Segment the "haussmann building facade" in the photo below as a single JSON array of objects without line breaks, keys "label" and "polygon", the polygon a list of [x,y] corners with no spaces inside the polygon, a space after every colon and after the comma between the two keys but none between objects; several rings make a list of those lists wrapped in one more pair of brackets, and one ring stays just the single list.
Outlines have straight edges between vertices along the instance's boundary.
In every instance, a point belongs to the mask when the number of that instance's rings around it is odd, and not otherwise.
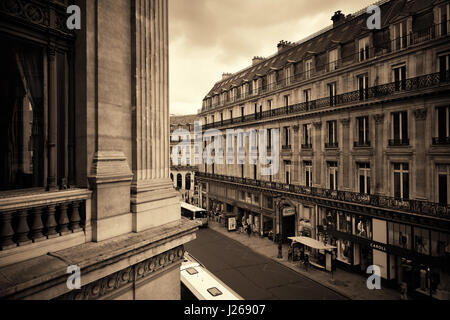
[{"label": "haussmann building facade", "polygon": [[[450,126],[450,82],[449,76],[450,38],[449,1],[412,1],[383,1],[378,3],[381,10],[381,29],[368,29],[366,22],[369,16],[365,10],[347,17],[339,11],[332,17],[333,25],[297,43],[282,41],[278,44],[278,52],[269,58],[255,57],[251,66],[234,74],[224,74],[204,99],[202,109],[198,116],[204,130],[219,129],[225,134],[226,129],[265,129],[270,143],[271,130],[280,130],[280,170],[273,175],[261,176],[261,163],[255,164],[201,164],[196,177],[206,207],[249,220],[255,233],[263,236],[272,231],[276,240],[293,236],[305,236],[335,246],[337,266],[364,274],[369,265],[379,266],[384,282],[395,287],[406,282],[409,292],[441,299],[449,299],[450,285]],[[223,145],[213,152],[226,154],[228,144],[224,137]],[[249,150],[248,137],[244,146],[247,156],[261,149]],[[232,144],[237,148],[237,138]]]},{"label": "haussmann building facade", "polygon": [[[181,219],[179,194],[174,190],[169,174],[168,33],[168,0],[81,0],[77,1],[57,0],[19,0],[0,2],[0,41],[2,45],[0,64],[1,135],[0,162],[0,299],[180,299],[180,267],[184,252],[184,244],[195,238],[196,226]],[[72,31],[67,28],[67,5],[77,4],[81,10],[81,29]],[[78,267],[82,288],[74,290],[66,283]]]}]

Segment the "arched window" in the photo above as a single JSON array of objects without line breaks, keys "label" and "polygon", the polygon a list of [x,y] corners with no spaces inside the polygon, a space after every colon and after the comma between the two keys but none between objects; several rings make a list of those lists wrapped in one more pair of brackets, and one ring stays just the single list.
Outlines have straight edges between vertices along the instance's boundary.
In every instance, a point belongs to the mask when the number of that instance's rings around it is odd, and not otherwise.
[{"label": "arched window", "polygon": [[181,174],[177,174],[177,188],[182,189],[182,176]]},{"label": "arched window", "polygon": [[191,174],[189,173],[187,173],[185,177],[185,189],[187,190],[191,190]]}]

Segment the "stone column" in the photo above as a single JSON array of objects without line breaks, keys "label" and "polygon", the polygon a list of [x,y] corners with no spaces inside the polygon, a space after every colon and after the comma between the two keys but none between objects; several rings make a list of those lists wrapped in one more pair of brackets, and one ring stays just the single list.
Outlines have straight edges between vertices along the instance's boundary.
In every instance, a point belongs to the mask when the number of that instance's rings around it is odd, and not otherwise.
[{"label": "stone column", "polygon": [[352,174],[350,169],[351,165],[350,150],[350,119],[346,118],[340,120],[342,125],[342,144],[341,149],[342,147],[342,152],[340,158],[342,166],[342,174],[338,174],[340,179],[337,180],[344,181],[342,186],[344,190],[349,190],[351,186],[351,178]]},{"label": "stone column", "polygon": [[168,8],[167,1],[157,0],[134,0],[132,4],[132,62],[133,77],[132,98],[134,112],[132,122],[133,146],[132,150],[133,156],[132,168],[134,175],[131,191],[131,209],[133,213],[133,231],[138,232],[153,227],[165,224],[180,219],[180,210],[179,195],[174,189],[169,176],[169,138],[170,134],[169,121],[168,70]]},{"label": "stone column", "polygon": [[384,194],[384,191],[387,191],[387,182],[384,178],[383,153],[383,146],[388,142],[385,140],[388,136],[384,134],[384,114],[377,114],[373,116],[375,123],[374,148],[375,156],[375,167],[372,171],[374,179],[375,185],[374,193],[378,195]]},{"label": "stone column", "polygon": [[426,168],[427,170],[426,152],[425,153],[426,147],[425,143],[426,139],[426,126],[427,108],[422,108],[414,110],[415,120],[415,137],[414,146],[417,151],[415,155],[415,173],[415,199],[427,200],[427,183],[428,179],[422,179],[427,176],[427,175]]},{"label": "stone column", "polygon": [[58,95],[57,66],[55,46],[50,46],[47,51],[48,55],[48,67],[49,71],[48,78],[49,85],[48,89],[49,95],[48,101],[49,105],[48,116],[48,139],[47,143],[48,153],[48,167],[47,190],[57,190],[57,137],[58,115]]}]

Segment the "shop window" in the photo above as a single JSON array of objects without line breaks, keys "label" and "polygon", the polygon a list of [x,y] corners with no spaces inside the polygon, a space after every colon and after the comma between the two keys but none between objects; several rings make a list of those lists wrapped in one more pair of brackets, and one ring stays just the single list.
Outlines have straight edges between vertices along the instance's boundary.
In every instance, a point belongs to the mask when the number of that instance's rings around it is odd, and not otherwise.
[{"label": "shop window", "polygon": [[425,229],[419,228],[414,228],[414,250],[419,253],[421,254],[428,255],[430,254],[430,231]]},{"label": "shop window", "polygon": [[326,214],[326,225],[328,229],[332,230],[336,230],[337,228],[337,215],[336,211],[332,210],[328,210]]},{"label": "shop window", "polygon": [[310,124],[303,124],[303,138],[302,149],[311,149],[312,147],[312,125]]},{"label": "shop window", "polygon": [[391,245],[401,247],[410,250],[412,246],[411,245],[412,241],[411,234],[411,226],[396,223],[390,222],[388,224],[388,243]]},{"label": "shop window", "polygon": [[338,230],[342,232],[351,234],[352,232],[352,218],[351,214],[347,213],[340,212],[338,218],[339,216],[339,228]]},{"label": "shop window", "polygon": [[346,240],[338,240],[337,243],[337,259],[345,263],[350,264],[351,264],[352,256],[352,250],[353,252],[352,244],[350,241]]},{"label": "shop window", "polygon": [[368,85],[368,76],[367,74],[365,75],[361,75],[357,77],[358,83],[358,87],[360,100],[363,100],[368,99],[368,92],[369,94]]},{"label": "shop window", "polygon": [[432,256],[441,257],[445,256],[450,254],[450,234],[447,234],[440,232],[431,231],[431,252]]},{"label": "shop window", "polygon": [[363,238],[372,239],[372,219],[368,217],[361,216],[357,216],[356,219],[356,235]]},{"label": "shop window", "polygon": [[401,112],[395,112],[391,114],[392,120],[392,126],[391,128],[392,132],[391,134],[392,138],[389,142],[389,146],[405,146],[409,145],[408,132],[408,122],[407,111]]}]

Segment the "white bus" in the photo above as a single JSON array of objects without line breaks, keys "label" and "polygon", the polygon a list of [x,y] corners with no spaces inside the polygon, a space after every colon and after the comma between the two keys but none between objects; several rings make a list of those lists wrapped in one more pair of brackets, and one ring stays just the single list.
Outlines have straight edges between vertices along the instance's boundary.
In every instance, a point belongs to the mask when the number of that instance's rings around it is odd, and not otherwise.
[{"label": "white bus", "polygon": [[245,300],[235,292],[219,279],[216,277],[191,255],[185,251],[184,260],[180,268],[181,288],[181,300]]},{"label": "white bus", "polygon": [[181,215],[184,217],[188,218],[188,219],[200,222],[202,227],[207,227],[208,225],[208,216],[206,210],[192,205],[184,202],[181,202]]}]

